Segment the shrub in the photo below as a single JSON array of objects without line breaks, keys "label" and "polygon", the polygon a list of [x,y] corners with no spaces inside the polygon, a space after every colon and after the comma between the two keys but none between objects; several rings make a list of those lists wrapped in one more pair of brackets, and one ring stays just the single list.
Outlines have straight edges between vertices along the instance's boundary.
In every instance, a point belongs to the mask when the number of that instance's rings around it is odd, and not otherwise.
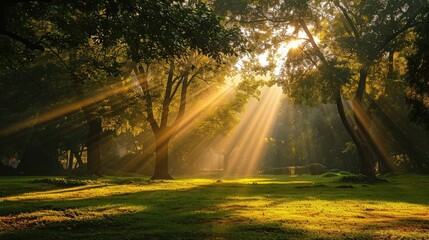
[{"label": "shrub", "polygon": [[314,175],[318,175],[326,173],[328,170],[329,169],[325,166],[321,164],[317,163],[310,163],[312,164],[308,164],[306,167],[308,170],[309,174]]},{"label": "shrub", "polygon": [[57,178],[45,178],[43,179],[36,179],[31,181],[34,183],[43,183],[52,184],[57,186],[68,187],[83,186],[88,184],[95,183],[95,181],[91,180],[77,179]]},{"label": "shrub", "polygon": [[354,174],[347,171],[340,171],[339,174],[344,175],[352,175]]},{"label": "shrub", "polygon": [[11,176],[18,175],[18,173],[15,168],[11,167],[12,166],[4,165],[4,164],[0,162],[0,176]]},{"label": "shrub", "polygon": [[298,175],[306,174],[310,174],[308,166],[297,166],[295,169],[296,172],[294,173]]},{"label": "shrub", "polygon": [[378,178],[372,178],[364,175],[358,174],[356,175],[350,175],[344,176],[338,181],[345,183],[378,183],[387,182],[387,180]]},{"label": "shrub", "polygon": [[267,168],[263,170],[263,174],[274,175],[289,175],[290,173],[289,174],[289,169],[286,167],[282,167],[284,168]]},{"label": "shrub", "polygon": [[330,172],[323,174],[322,177],[334,177],[339,176],[339,174]]}]

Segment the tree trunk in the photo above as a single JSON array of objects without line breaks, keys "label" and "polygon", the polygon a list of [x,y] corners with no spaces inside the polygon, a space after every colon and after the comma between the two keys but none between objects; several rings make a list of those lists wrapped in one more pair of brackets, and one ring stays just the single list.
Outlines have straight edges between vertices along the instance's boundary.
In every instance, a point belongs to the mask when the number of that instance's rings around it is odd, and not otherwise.
[{"label": "tree trunk", "polygon": [[83,144],[80,148],[80,149],[75,156],[76,157],[76,161],[75,168],[79,167],[83,167],[84,163],[83,165],[82,158],[82,154],[84,149],[84,145]]},{"label": "tree trunk", "polygon": [[87,121],[87,123],[89,130],[86,142],[87,150],[87,174],[96,175],[102,175],[101,166],[101,156],[100,143],[102,131],[102,121],[100,117],[96,114],[92,113],[89,109],[84,109],[85,116]]},{"label": "tree trunk", "polygon": [[71,172],[73,168],[73,164],[74,158],[73,159],[74,152],[72,148],[69,153],[68,160],[68,166],[67,168],[69,173],[71,173]]},{"label": "tree trunk", "polygon": [[343,103],[341,97],[338,98],[336,102],[338,112],[341,120],[343,124],[353,141],[357,149],[359,157],[360,167],[360,173],[371,178],[375,178],[376,176],[374,162],[374,156],[372,153],[368,139],[363,136],[362,131],[357,125],[353,126],[349,121],[346,116]]},{"label": "tree trunk", "polygon": [[225,152],[223,160],[224,167],[223,165],[223,170],[224,174],[229,173],[231,168],[230,163],[230,155],[231,153],[229,149]]},{"label": "tree trunk", "polygon": [[[355,121],[354,125],[347,119],[341,97],[340,89],[338,93],[338,97],[336,102],[338,111],[343,124],[356,146],[359,156],[361,174],[368,176],[370,178],[376,178],[375,169],[374,155],[371,150],[371,139],[365,126],[358,115],[362,112],[356,112],[362,109],[364,108],[360,108],[364,94],[365,94],[368,71],[370,64],[366,64],[361,67],[357,91],[354,99],[352,108]],[[323,64],[328,65],[330,64],[320,50],[312,35],[303,19],[299,19],[300,24],[308,37],[311,44],[316,51],[316,54]],[[345,10],[339,5],[337,5],[342,11],[346,19],[351,26],[355,37],[359,37],[357,31]],[[356,39],[360,42],[359,38]]]},{"label": "tree trunk", "polygon": [[155,170],[153,175],[151,179],[153,180],[162,179],[173,179],[169,173],[168,168],[168,149],[170,138],[169,136],[165,136],[165,134],[158,134],[155,136],[156,140],[156,147],[155,166]]},{"label": "tree trunk", "polygon": [[[357,91],[355,96],[352,102],[352,110],[355,124],[350,123],[345,113],[344,106],[342,101],[340,93],[337,100],[337,108],[344,126],[348,132],[356,146],[359,155],[360,169],[360,173],[370,178],[376,178],[375,164],[376,162],[376,155],[372,150],[373,143],[371,138],[369,126],[369,122],[370,120],[365,110],[362,106],[362,100],[365,93],[366,84],[368,72],[368,68],[365,66],[363,66],[360,71],[359,81]],[[375,149],[380,157],[379,149]]]}]

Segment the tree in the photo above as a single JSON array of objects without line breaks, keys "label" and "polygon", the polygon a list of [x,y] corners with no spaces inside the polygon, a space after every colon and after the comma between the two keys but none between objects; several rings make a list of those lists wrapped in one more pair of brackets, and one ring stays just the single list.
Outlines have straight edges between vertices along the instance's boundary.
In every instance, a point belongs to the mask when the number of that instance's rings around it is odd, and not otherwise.
[{"label": "tree", "polygon": [[[101,174],[100,143],[103,129],[102,127],[101,104],[107,97],[94,89],[107,90],[113,86],[111,81],[118,81],[119,70],[123,63],[130,59],[139,64],[148,64],[185,55],[192,51],[196,51],[220,61],[223,55],[232,55],[240,46],[240,35],[238,29],[226,29],[221,26],[219,20],[204,3],[199,1],[189,4],[183,2],[135,0],[137,1],[101,1],[97,2],[77,1],[67,3],[52,1],[30,1],[14,2],[8,1],[3,3],[8,14],[1,16],[9,23],[16,24],[15,31],[12,35],[5,29],[6,25],[0,26],[0,35],[8,36],[3,43],[16,46],[18,50],[32,57],[28,60],[33,64],[37,62],[40,55],[54,57],[65,75],[59,80],[70,81],[74,84],[71,89],[75,96],[86,96],[85,101],[80,101],[77,109],[81,109],[88,127],[88,134],[86,143],[88,154],[88,174]],[[110,90],[107,95],[117,94],[118,90]],[[41,53],[33,51],[35,49],[41,50]],[[93,97],[94,92],[99,95]]]},{"label": "tree", "polygon": [[424,21],[417,27],[415,32],[416,36],[416,52],[408,57],[408,69],[406,78],[410,87],[407,92],[407,102],[410,107],[410,118],[414,121],[425,126],[429,130],[429,64],[429,12],[428,5],[426,5],[426,15]]},{"label": "tree", "polygon": [[[244,1],[231,7],[232,12],[236,14],[234,19],[247,25],[256,23],[256,32],[266,32],[265,41],[279,46],[278,34],[274,36],[267,28],[277,28],[279,33],[285,33],[290,37],[305,36],[300,47],[289,52],[281,77],[278,82],[283,86],[287,94],[295,100],[303,102],[335,102],[342,122],[357,148],[361,165],[361,173],[373,178],[375,177],[375,156],[385,156],[382,149],[376,148],[366,121],[371,122],[365,106],[365,99],[368,77],[376,62],[382,59],[392,48],[397,47],[396,41],[420,22],[425,13],[425,1],[313,1],[267,1],[263,3],[255,3],[251,1]],[[352,99],[352,110],[349,114],[345,107],[343,97]],[[347,95],[341,92],[348,89]],[[217,1],[223,3],[228,1]],[[256,36],[261,37],[261,33]],[[316,36],[320,39],[319,43]]]},{"label": "tree", "polygon": [[[19,1],[15,2],[7,1],[4,6],[8,14],[4,16],[8,23],[14,26],[15,33],[6,35],[10,38],[3,39],[3,44],[12,48],[15,52],[6,52],[3,56],[12,65],[15,57],[25,60],[17,63],[25,68],[28,64],[42,69],[47,60],[51,69],[46,69],[39,75],[31,76],[35,78],[39,77],[45,82],[51,81],[50,87],[55,86],[55,90],[61,90],[51,92],[52,97],[44,97],[46,105],[56,106],[51,103],[56,101],[66,104],[67,98],[82,95],[86,92],[92,92],[95,87],[100,87],[99,81],[105,79],[107,75],[114,74],[117,70],[116,57],[109,50],[116,47],[105,43],[112,37],[103,34],[106,29],[101,27],[106,22],[101,10],[105,7],[105,3],[91,4],[79,0],[72,3],[67,3],[52,1]],[[100,174],[100,158],[98,142],[101,130],[101,120],[94,112],[94,102],[87,99],[84,105],[67,102],[72,106],[66,106],[58,112],[42,114],[46,106],[40,105],[36,108],[36,114],[40,115],[34,123],[41,124],[59,117],[82,108],[88,127],[87,145],[89,169],[89,174]],[[36,46],[32,47],[29,39],[37,39]],[[45,74],[55,70],[57,75]],[[51,89],[41,89],[46,93]],[[36,82],[41,80],[36,78]]]},{"label": "tree", "polygon": [[[398,1],[386,2],[381,1],[365,2],[354,4],[337,1],[333,1],[333,5],[337,11],[339,21],[338,25],[333,24],[334,31],[337,35],[331,39],[338,47],[342,51],[351,54],[357,64],[356,73],[358,80],[355,94],[352,101],[352,105],[353,119],[349,119],[345,113],[343,102],[338,86],[337,88],[338,96],[336,101],[340,115],[344,125],[352,138],[357,148],[359,154],[361,165],[361,173],[371,177],[375,177],[375,165],[376,161],[375,156],[382,158],[387,156],[382,149],[376,145],[370,131],[368,125],[371,121],[368,113],[364,106],[364,100],[370,67],[374,65],[383,55],[395,46],[396,39],[418,23],[421,19],[423,12],[420,7],[424,4],[424,1],[415,1],[412,6],[407,2]],[[314,48],[323,65],[329,66],[326,68],[321,68],[322,71],[331,72],[328,76],[334,76],[340,72],[336,64],[347,59],[335,52],[335,47],[330,49],[335,55],[330,59],[323,56],[322,52],[316,42],[312,40],[311,34],[302,21],[301,25],[309,38],[311,46]],[[343,69],[346,67],[353,71],[352,61],[348,60],[349,66],[343,65]],[[344,83],[348,81],[347,77],[343,76],[339,81]],[[343,30],[335,31],[339,27]]]},{"label": "tree", "polygon": [[[165,1],[157,2],[148,1],[149,6],[155,6],[156,12],[149,8],[143,15],[140,8],[124,8],[124,13],[135,19],[134,25],[128,24],[124,25],[125,39],[129,47],[129,54],[134,63],[133,70],[137,75],[143,94],[147,119],[155,135],[156,141],[156,159],[153,179],[171,179],[168,169],[168,149],[169,141],[179,125],[186,111],[187,94],[190,86],[197,76],[203,73],[205,67],[199,67],[199,57],[209,56],[219,63],[224,55],[233,55],[244,47],[241,44],[241,36],[237,28],[228,29],[222,26],[219,19],[207,5],[199,1],[186,3]],[[158,60],[168,66],[165,77],[165,85],[159,122],[156,121],[154,112],[152,90],[149,85],[151,77],[150,70],[154,65],[154,60]],[[172,122],[169,121],[170,115],[170,106],[177,93],[180,97],[176,119]],[[171,10],[172,14],[166,18],[170,20],[160,23],[157,19],[149,16]],[[159,43],[158,44],[145,46],[147,42]],[[160,72],[156,78],[163,76]]]},{"label": "tree", "polygon": [[[180,130],[180,128],[185,127],[193,120],[188,118],[184,121],[186,111],[193,98],[199,97],[202,91],[206,91],[206,86],[196,83],[200,80],[209,84],[217,84],[213,79],[220,78],[214,73],[220,73],[215,71],[217,63],[206,56],[195,53],[189,55],[167,61],[164,64],[148,65],[144,68],[135,66],[134,70],[137,74],[142,90],[142,97],[145,102],[145,110],[148,121],[155,136],[156,147],[155,168],[155,172],[151,179],[171,179],[168,166],[168,154],[169,144],[171,140]],[[163,101],[154,102],[154,96],[163,96],[157,99]],[[194,95],[189,96],[190,92],[194,92]],[[224,80],[221,78],[216,81]],[[149,76],[149,69],[151,73]]]}]

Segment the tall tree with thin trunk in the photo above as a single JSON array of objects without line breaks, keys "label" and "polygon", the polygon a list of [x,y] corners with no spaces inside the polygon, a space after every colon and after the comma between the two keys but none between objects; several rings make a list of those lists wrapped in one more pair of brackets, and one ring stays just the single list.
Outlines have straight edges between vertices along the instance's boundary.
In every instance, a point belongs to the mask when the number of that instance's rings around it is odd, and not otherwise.
[{"label": "tall tree with thin trunk", "polygon": [[[301,39],[300,47],[290,50],[280,78],[275,77],[291,98],[300,102],[310,101],[335,102],[343,124],[357,148],[361,164],[361,173],[370,177],[375,178],[375,156],[383,157],[385,154],[382,149],[376,147],[367,121],[371,122],[370,117],[365,107],[368,79],[376,62],[383,58],[386,53],[390,52],[396,40],[418,24],[426,13],[427,2],[422,0],[404,1],[341,1],[337,0],[327,1],[312,0],[306,1],[267,1],[263,3],[256,3],[252,1],[245,1],[244,3],[227,5],[225,0],[217,0],[220,9],[226,9],[233,13],[230,19],[241,23],[245,26],[253,26],[255,37],[263,42],[263,50],[269,44],[278,46],[293,39]],[[345,99],[351,99],[351,114],[347,111]],[[269,28],[278,29],[277,32]]]}]

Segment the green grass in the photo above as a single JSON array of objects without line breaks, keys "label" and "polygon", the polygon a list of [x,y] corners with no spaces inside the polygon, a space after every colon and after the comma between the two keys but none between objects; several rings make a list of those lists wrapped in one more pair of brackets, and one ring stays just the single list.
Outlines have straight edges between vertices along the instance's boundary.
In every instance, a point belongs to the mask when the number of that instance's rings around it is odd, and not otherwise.
[{"label": "green grass", "polygon": [[[337,175],[327,176],[263,176],[252,178],[179,178],[173,181],[149,181],[145,178],[133,177],[110,177],[83,179],[56,178],[52,180],[46,177],[0,177],[0,239],[214,239],[427,239],[429,235],[429,177],[416,175],[391,176],[387,177],[388,183],[366,184],[343,183],[339,181],[343,173]],[[75,186],[75,181],[83,182],[86,184]]]}]

